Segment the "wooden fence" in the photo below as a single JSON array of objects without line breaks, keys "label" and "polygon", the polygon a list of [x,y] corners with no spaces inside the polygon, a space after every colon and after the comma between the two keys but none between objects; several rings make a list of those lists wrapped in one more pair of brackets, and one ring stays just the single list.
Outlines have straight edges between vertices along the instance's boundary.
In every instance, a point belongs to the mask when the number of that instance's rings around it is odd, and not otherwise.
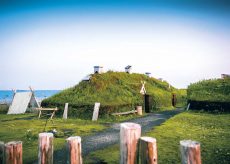
[{"label": "wooden fence", "polygon": [[[158,164],[157,149],[157,142],[155,138],[149,137],[141,137],[141,127],[139,124],[131,123],[122,123],[120,127],[120,164]],[[22,141],[13,141],[5,144],[2,142],[0,142],[0,164],[23,164],[22,155]],[[200,143],[195,141],[187,140],[180,141],[181,163],[184,164],[201,164]],[[38,164],[53,164],[53,138],[54,138],[52,133],[39,133],[38,158]],[[76,136],[74,137],[70,137],[66,139],[67,157],[66,164],[83,164],[81,149],[81,137]]]}]

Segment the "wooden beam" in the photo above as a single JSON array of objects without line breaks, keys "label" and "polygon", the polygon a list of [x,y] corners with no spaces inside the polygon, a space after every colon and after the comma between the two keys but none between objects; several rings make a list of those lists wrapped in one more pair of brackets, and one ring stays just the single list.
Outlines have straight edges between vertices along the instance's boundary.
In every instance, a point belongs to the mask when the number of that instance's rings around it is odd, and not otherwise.
[{"label": "wooden beam", "polygon": [[117,113],[110,114],[115,116],[118,115],[125,115],[130,114],[137,113],[137,110],[133,110],[131,111],[123,112]]},{"label": "wooden beam", "polygon": [[138,145],[138,141],[141,135],[141,127],[139,124],[131,123],[122,123],[120,126],[120,164],[132,164],[137,163],[137,155]]}]

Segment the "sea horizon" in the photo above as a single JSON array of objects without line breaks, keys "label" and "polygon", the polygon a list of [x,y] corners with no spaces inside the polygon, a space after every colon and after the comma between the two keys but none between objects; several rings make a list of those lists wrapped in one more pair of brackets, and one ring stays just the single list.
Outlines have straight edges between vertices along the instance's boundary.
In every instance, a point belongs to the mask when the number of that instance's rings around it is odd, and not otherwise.
[{"label": "sea horizon", "polygon": [[[39,100],[37,101],[41,101],[46,98],[53,96],[55,94],[56,94],[62,90],[42,90],[38,89],[40,90],[34,90],[35,97]],[[8,104],[11,103],[11,102],[13,98],[13,94],[14,94],[13,90],[0,90],[0,103],[4,103]],[[16,92],[28,92],[31,90],[27,90],[19,89],[21,90],[16,90]]]}]

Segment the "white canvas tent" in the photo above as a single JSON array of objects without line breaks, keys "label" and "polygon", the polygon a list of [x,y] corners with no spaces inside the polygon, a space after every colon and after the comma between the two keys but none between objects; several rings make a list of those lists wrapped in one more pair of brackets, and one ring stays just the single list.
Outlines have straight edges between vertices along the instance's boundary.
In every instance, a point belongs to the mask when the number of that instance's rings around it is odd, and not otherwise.
[{"label": "white canvas tent", "polygon": [[40,107],[40,106],[37,101],[33,92],[32,91],[30,92],[18,92],[14,94],[13,100],[10,106],[7,114],[21,114],[26,112],[26,111],[36,107]]}]

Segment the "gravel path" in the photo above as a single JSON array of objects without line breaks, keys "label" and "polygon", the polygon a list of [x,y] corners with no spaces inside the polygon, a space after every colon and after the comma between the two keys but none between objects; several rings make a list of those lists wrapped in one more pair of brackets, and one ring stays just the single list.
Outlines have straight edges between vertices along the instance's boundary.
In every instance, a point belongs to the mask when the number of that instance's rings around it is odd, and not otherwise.
[{"label": "gravel path", "polygon": [[[111,125],[111,128],[105,130],[97,133],[91,136],[83,137],[82,140],[82,149],[83,155],[86,155],[91,152],[97,150],[102,149],[111,145],[118,143],[119,141],[120,123],[116,123]],[[156,113],[152,113],[144,117],[132,119],[125,122],[131,122],[140,124],[142,128],[142,134],[144,134],[146,132],[159,125],[171,117],[181,112],[183,110],[178,109],[177,110],[167,111]]]},{"label": "gravel path", "polygon": [[[114,123],[116,124],[111,124],[111,128],[104,130],[90,136],[83,137],[82,140],[82,151],[84,157],[86,155],[93,151],[99,150],[115,144],[119,143],[119,141],[120,123]],[[143,134],[148,131],[161,124],[171,117],[183,111],[182,109],[175,109],[177,110],[166,111],[155,113],[151,113],[146,116],[129,120],[124,122],[131,122],[140,124],[142,128],[142,134]],[[63,152],[57,150],[54,154],[54,163],[63,163],[64,158],[60,158],[61,153],[63,156]]]}]

